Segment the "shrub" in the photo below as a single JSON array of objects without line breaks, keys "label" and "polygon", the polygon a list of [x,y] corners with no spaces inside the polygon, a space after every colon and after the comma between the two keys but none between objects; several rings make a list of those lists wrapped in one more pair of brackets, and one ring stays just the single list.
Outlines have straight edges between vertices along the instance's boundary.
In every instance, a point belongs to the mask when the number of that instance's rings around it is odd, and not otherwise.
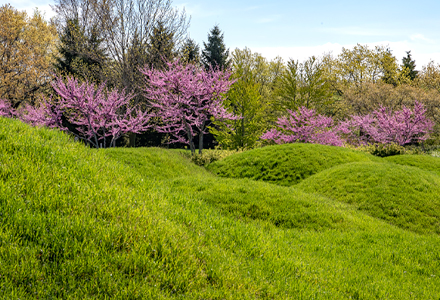
[{"label": "shrub", "polygon": [[390,156],[408,154],[408,155],[421,154],[426,153],[419,147],[405,147],[394,143],[386,144],[377,143],[373,144],[363,145],[357,146],[347,145],[346,147],[356,150],[364,152],[380,157],[386,157]]}]

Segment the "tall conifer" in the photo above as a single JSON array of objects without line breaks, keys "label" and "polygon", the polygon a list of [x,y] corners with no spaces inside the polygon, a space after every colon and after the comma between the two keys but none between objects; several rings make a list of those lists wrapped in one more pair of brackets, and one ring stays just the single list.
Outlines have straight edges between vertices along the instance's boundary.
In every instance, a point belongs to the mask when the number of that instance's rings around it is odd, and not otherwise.
[{"label": "tall conifer", "polygon": [[418,71],[415,70],[416,64],[415,65],[415,60],[412,60],[411,53],[411,51],[407,51],[407,56],[405,57],[403,57],[402,62],[403,67],[408,69],[408,77],[412,80],[413,80],[417,77]]},{"label": "tall conifer", "polygon": [[226,49],[223,39],[224,37],[219,28],[218,25],[215,25],[208,35],[208,43],[204,43],[204,49],[202,52],[202,61],[206,69],[213,68],[218,68],[223,69],[229,67],[230,62],[228,59],[229,53],[229,49]]}]

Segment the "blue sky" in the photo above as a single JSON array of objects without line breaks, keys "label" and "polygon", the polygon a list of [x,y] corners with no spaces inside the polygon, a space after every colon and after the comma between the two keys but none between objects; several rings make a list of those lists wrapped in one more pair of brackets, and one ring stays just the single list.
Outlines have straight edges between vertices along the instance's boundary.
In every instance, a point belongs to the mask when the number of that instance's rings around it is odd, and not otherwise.
[{"label": "blue sky", "polygon": [[[406,51],[410,49],[418,69],[432,60],[440,64],[440,18],[437,14],[440,10],[440,0],[398,1],[394,0],[346,1],[330,1],[310,0],[306,1],[256,0],[252,1],[212,0],[174,0],[173,4],[179,8],[184,8],[191,19],[189,34],[203,49],[203,41],[207,41],[208,33],[216,23],[223,32],[226,46],[231,49],[247,47],[271,60],[279,54],[285,61],[292,58],[302,61],[312,55],[318,56],[331,51],[335,56],[341,51],[342,47],[351,48],[358,43],[372,47],[376,45],[389,46],[400,63]],[[14,0],[12,5],[16,8],[31,11],[35,6],[46,12],[47,17],[53,15],[49,6],[52,2],[47,0]],[[8,1],[0,0],[1,5]]]}]

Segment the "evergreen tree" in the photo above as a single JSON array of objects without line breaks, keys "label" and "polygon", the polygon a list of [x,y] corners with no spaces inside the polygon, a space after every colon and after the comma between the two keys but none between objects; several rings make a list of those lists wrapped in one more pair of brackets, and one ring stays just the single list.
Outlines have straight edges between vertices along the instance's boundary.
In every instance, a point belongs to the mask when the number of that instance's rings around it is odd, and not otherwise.
[{"label": "evergreen tree", "polygon": [[153,30],[153,32],[149,39],[149,42],[147,46],[147,51],[148,55],[147,64],[155,69],[162,69],[166,66],[166,62],[172,61],[175,55],[174,48],[174,35],[172,31],[168,30],[165,26],[163,22],[158,22],[157,26]]},{"label": "evergreen tree", "polygon": [[385,51],[381,51],[378,58],[380,62],[380,67],[381,65],[383,75],[382,76],[382,81],[388,84],[392,84],[393,86],[397,86],[399,82],[399,70],[397,60],[392,54],[391,49],[387,48],[383,50]]},{"label": "evergreen tree", "polygon": [[198,65],[200,62],[200,50],[199,45],[195,43],[195,41],[190,38],[188,38],[185,42],[181,50],[181,58],[184,63],[190,63]]},{"label": "evergreen tree", "polygon": [[219,25],[215,25],[208,35],[208,43],[204,43],[204,48],[205,48],[202,52],[202,61],[206,69],[213,68],[218,68],[223,69],[229,67],[230,62],[228,59],[229,53],[229,49],[226,49],[223,39],[224,38],[218,26]]},{"label": "evergreen tree", "polygon": [[144,78],[139,70],[147,65],[149,61],[148,50],[148,44],[142,41],[140,37],[136,32],[133,37],[130,46],[127,51],[127,64],[123,71],[124,73],[124,79],[122,87],[126,89],[130,92],[134,94],[134,102],[138,103],[139,102],[143,101],[143,95],[141,86],[143,86],[144,82]]},{"label": "evergreen tree", "polygon": [[408,70],[408,74],[407,76],[412,80],[413,80],[417,77],[418,73],[419,72],[415,70],[416,65],[414,60],[412,60],[411,55],[411,51],[407,51],[407,56],[402,58],[402,66]]},{"label": "evergreen tree", "polygon": [[100,36],[99,31],[97,26],[92,26],[88,34],[80,27],[78,19],[67,20],[67,22],[63,32],[60,36],[60,46],[57,48],[60,56],[56,58],[55,64],[55,68],[63,74],[67,76],[70,75],[83,80],[88,80],[94,82],[101,82],[105,80],[104,69],[106,56],[101,46],[103,40]]}]

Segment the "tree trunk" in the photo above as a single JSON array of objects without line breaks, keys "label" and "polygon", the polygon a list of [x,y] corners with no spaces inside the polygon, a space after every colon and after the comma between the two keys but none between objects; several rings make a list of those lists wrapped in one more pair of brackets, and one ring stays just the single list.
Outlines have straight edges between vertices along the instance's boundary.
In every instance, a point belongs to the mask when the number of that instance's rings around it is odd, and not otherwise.
[{"label": "tree trunk", "polygon": [[136,133],[134,133],[130,132],[129,135],[129,147],[135,147],[136,137]]},{"label": "tree trunk", "polygon": [[202,154],[203,144],[203,136],[204,136],[203,132],[200,132],[199,137],[199,152],[200,156]]},{"label": "tree trunk", "polygon": [[189,142],[190,147],[191,151],[191,154],[194,155],[195,153],[195,147],[193,139],[191,138]]},{"label": "tree trunk", "polygon": [[203,146],[203,139],[204,133],[203,133],[205,125],[205,121],[203,121],[199,135],[199,152],[200,156],[202,154]]}]

